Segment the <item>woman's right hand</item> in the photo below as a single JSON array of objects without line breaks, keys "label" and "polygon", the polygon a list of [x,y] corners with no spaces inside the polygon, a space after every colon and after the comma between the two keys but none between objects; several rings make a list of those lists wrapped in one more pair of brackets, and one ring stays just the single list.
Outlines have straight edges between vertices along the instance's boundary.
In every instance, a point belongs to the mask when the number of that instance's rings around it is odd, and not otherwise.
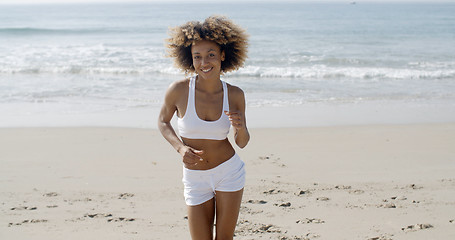
[{"label": "woman's right hand", "polygon": [[203,150],[197,150],[192,148],[188,146],[184,146],[180,148],[178,152],[181,154],[185,167],[191,167],[196,165],[200,162],[204,161],[203,160],[201,156],[203,154]]}]

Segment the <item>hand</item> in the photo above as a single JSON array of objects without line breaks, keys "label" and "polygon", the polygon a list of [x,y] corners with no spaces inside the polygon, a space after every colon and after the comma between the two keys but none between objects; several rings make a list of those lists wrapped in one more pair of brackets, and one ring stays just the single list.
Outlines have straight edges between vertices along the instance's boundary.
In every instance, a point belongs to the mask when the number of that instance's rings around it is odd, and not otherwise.
[{"label": "hand", "polygon": [[228,116],[232,126],[238,130],[239,130],[245,127],[244,124],[244,120],[243,116],[240,112],[236,111],[224,111],[227,116]]},{"label": "hand", "polygon": [[188,146],[184,146],[179,149],[179,152],[182,156],[185,167],[189,167],[197,165],[198,163],[203,161],[202,157],[201,156],[203,153],[203,151],[194,149]]}]

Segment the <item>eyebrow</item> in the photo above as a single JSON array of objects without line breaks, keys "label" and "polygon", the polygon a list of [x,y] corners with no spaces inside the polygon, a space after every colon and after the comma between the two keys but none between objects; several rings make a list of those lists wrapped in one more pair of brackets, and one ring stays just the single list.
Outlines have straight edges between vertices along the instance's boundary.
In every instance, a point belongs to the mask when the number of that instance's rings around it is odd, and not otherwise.
[{"label": "eyebrow", "polygon": [[[210,49],[206,52],[217,51],[214,49]],[[191,53],[194,54],[201,54],[198,52],[193,52],[195,53]]]}]

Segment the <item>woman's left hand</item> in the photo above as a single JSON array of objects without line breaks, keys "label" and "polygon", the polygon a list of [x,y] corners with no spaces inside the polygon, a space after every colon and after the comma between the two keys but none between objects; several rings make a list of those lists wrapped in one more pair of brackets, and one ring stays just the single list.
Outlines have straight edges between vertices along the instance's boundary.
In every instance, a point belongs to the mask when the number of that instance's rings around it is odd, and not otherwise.
[{"label": "woman's left hand", "polygon": [[245,123],[244,118],[240,112],[236,111],[225,111],[225,114],[228,116],[232,126],[238,130],[239,130],[245,127]]}]

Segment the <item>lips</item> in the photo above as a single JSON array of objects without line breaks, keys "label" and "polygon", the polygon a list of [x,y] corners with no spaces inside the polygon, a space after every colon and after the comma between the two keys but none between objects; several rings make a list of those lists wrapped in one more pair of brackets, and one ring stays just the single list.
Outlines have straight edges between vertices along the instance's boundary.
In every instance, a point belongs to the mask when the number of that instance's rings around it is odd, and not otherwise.
[{"label": "lips", "polygon": [[210,72],[213,68],[214,67],[207,69],[201,69],[202,72],[206,73]]}]

